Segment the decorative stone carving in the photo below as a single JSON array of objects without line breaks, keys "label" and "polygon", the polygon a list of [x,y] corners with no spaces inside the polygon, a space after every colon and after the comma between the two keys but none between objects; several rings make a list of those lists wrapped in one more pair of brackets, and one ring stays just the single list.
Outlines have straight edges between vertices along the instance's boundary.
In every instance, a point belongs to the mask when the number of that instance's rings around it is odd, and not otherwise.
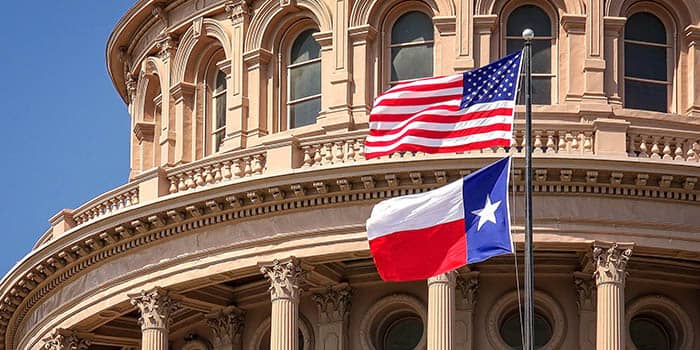
[{"label": "decorative stone carving", "polygon": [[172,299],[166,290],[160,288],[156,288],[149,291],[142,291],[138,294],[129,295],[131,304],[137,306],[140,312],[140,316],[138,321],[142,330],[155,329],[168,329],[172,320],[172,315],[179,307],[179,303]]},{"label": "decorative stone carving", "polygon": [[271,265],[266,265],[261,267],[262,274],[270,281],[270,285],[269,289],[272,301],[279,299],[299,300],[300,292],[300,285],[305,276],[305,272],[302,268],[300,262],[296,257],[292,257],[284,261],[274,260]]},{"label": "decorative stone carving", "polygon": [[167,34],[162,36],[158,39],[157,46],[159,50],[158,56],[164,61],[168,61],[172,56],[173,58],[178,45],[177,37],[172,34]]},{"label": "decorative stone carving", "polygon": [[585,310],[595,310],[594,297],[595,285],[592,279],[574,275],[574,283],[577,295],[577,305],[579,312]]},{"label": "decorative stone carving", "polygon": [[326,293],[318,293],[313,295],[312,299],[316,304],[319,314],[320,322],[338,322],[346,320],[349,314],[351,304],[352,290],[348,285],[342,285],[338,287],[329,287]]},{"label": "decorative stone carving", "polygon": [[229,344],[240,344],[245,323],[245,311],[242,310],[235,307],[228,307],[226,308],[205,316],[208,325],[212,333],[212,342],[215,347],[218,347]]},{"label": "decorative stone carving", "polygon": [[59,329],[50,337],[45,339],[44,349],[49,350],[86,350],[91,346],[91,341],[80,337],[74,332]]},{"label": "decorative stone carving", "polygon": [[626,265],[632,253],[632,247],[621,248],[616,242],[608,248],[599,246],[595,246],[593,252],[593,257],[595,269],[594,276],[597,285],[608,283],[624,284],[626,275]]},{"label": "decorative stone carving", "polygon": [[476,276],[466,278],[461,276],[457,276],[456,280],[457,302],[456,304],[458,309],[473,309],[475,306],[478,294],[479,284],[478,279],[478,275],[474,275]]},{"label": "decorative stone carving", "polygon": [[247,17],[251,15],[251,7],[248,0],[228,0],[225,4],[225,9],[233,25],[243,22]]}]

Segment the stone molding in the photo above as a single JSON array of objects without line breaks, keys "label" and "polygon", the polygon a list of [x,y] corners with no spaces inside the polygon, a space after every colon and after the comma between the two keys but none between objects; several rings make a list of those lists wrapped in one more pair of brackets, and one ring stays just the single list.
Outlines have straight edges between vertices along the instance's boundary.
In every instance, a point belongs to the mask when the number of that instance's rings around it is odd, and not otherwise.
[{"label": "stone molding", "polygon": [[167,330],[172,322],[172,315],[180,306],[178,302],[172,299],[167,290],[159,288],[155,288],[147,291],[143,290],[137,294],[133,294],[129,295],[131,304],[138,308],[140,314],[138,322],[142,330],[157,329],[163,329]]},{"label": "stone molding", "polygon": [[320,321],[325,323],[332,322],[340,322],[347,321],[351,305],[352,289],[347,285],[341,285],[339,286],[330,286],[325,293],[317,293],[312,296],[312,299],[317,307]]},{"label": "stone molding", "polygon": [[[546,293],[540,290],[536,290],[534,296],[535,310],[541,312],[544,316],[548,318],[552,327],[552,336],[549,342],[539,349],[543,350],[550,350],[559,349],[565,338],[567,331],[566,315],[561,306],[555,299]],[[511,291],[498,298],[487,314],[486,319],[486,327],[487,339],[494,349],[508,349],[509,347],[502,339],[500,335],[500,326],[506,316],[513,310],[517,310],[518,306],[518,295],[517,291]]]},{"label": "stone molding", "polygon": [[206,322],[212,333],[212,342],[215,347],[220,347],[224,345],[238,343],[242,340],[243,332],[245,324],[245,319],[246,311],[233,307],[229,307],[214,313],[205,315]]},{"label": "stone molding", "polygon": [[596,285],[609,284],[607,283],[617,284],[624,287],[627,273],[626,270],[627,263],[632,253],[633,244],[620,244],[616,243],[608,244],[596,242],[593,249],[593,259],[595,271],[593,275],[596,281]]},{"label": "stone molding", "polygon": [[369,310],[365,312],[360,325],[359,334],[363,350],[378,350],[374,345],[373,337],[374,338],[377,330],[395,311],[409,310],[413,312],[421,318],[424,326],[423,334],[419,343],[416,347],[418,349],[425,349],[427,342],[427,327],[428,323],[427,308],[423,302],[414,296],[407,294],[393,294],[384,297],[373,303]]},{"label": "stone molding", "polygon": [[300,299],[301,285],[304,281],[306,272],[302,267],[301,262],[294,256],[284,260],[275,260],[270,264],[261,265],[260,272],[267,278],[270,283],[269,291],[271,296],[271,301],[283,299],[291,300],[298,303]]}]

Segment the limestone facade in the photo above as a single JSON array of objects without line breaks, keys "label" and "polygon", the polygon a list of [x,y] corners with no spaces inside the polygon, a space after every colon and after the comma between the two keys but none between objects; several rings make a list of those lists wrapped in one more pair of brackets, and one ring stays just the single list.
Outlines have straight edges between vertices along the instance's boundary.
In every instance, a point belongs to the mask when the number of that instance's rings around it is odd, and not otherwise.
[{"label": "limestone facade", "polygon": [[[424,281],[386,284],[379,279],[370,256],[364,224],[374,204],[384,198],[426,191],[461,177],[505,155],[514,156],[512,210],[515,246],[523,249],[523,115],[519,108],[511,147],[447,155],[403,153],[366,162],[362,153],[373,99],[393,83],[395,43],[391,31],[406,13],[417,12],[431,19],[433,33],[417,44],[429,49],[433,75],[450,74],[481,66],[505,54],[516,38],[509,34],[509,22],[523,6],[535,7],[543,16],[537,39],[549,48],[538,76],[549,102],[534,106],[535,310],[544,335],[542,349],[635,349],[640,329],[657,329],[666,339],[658,348],[698,349],[700,329],[700,192],[700,73],[700,7],[695,1],[571,0],[251,0],[138,0],[117,25],[107,44],[107,63],[114,85],[130,109],[131,180],[75,208],[58,212],[31,252],[0,282],[0,349],[189,349],[384,349],[400,339],[419,349],[504,349],[510,345],[518,308],[514,256],[499,257]],[[643,46],[658,54],[653,64],[666,78],[636,76],[629,50]],[[293,95],[299,67],[318,70],[318,90],[297,100]],[[650,14],[666,33],[647,41],[637,39],[628,24]],[[319,110],[313,122],[295,128],[297,103],[317,101]],[[296,39],[311,30],[317,53],[295,62]],[[631,107],[654,100],[656,109]],[[649,96],[633,94],[640,85]]]}]

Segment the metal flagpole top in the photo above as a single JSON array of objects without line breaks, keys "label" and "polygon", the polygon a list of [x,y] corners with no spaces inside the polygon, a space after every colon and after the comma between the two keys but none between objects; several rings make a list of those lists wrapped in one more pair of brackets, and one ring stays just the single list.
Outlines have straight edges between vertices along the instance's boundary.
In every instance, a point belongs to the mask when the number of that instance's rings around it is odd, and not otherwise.
[{"label": "metal flagpole top", "polygon": [[535,35],[534,30],[532,30],[531,28],[527,28],[523,30],[522,35],[523,39],[525,39],[526,41],[530,41],[535,38],[534,37]]}]

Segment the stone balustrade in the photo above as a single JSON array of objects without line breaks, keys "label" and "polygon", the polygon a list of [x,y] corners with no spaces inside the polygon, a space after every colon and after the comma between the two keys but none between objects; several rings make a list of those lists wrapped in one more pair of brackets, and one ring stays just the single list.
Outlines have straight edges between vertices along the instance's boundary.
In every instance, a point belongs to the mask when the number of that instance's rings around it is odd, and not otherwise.
[{"label": "stone balustrade", "polygon": [[631,157],[657,159],[666,161],[689,162],[699,163],[700,155],[700,135],[695,134],[685,135],[672,131],[666,134],[659,134],[657,130],[647,130],[635,128],[629,132],[627,136],[628,144],[628,155]]},{"label": "stone balustrade", "polygon": [[137,183],[131,183],[108,192],[96,198],[76,209],[73,213],[73,219],[76,225],[84,224],[106,216],[111,215],[124,209],[139,203],[139,191]]},{"label": "stone balustrade", "polygon": [[255,150],[247,150],[243,152],[229,153],[210,158],[177,168],[167,173],[167,178],[170,184],[168,191],[171,194],[177,193],[204,187],[214,184],[252,176],[262,175],[266,169],[266,155],[265,151]]}]

